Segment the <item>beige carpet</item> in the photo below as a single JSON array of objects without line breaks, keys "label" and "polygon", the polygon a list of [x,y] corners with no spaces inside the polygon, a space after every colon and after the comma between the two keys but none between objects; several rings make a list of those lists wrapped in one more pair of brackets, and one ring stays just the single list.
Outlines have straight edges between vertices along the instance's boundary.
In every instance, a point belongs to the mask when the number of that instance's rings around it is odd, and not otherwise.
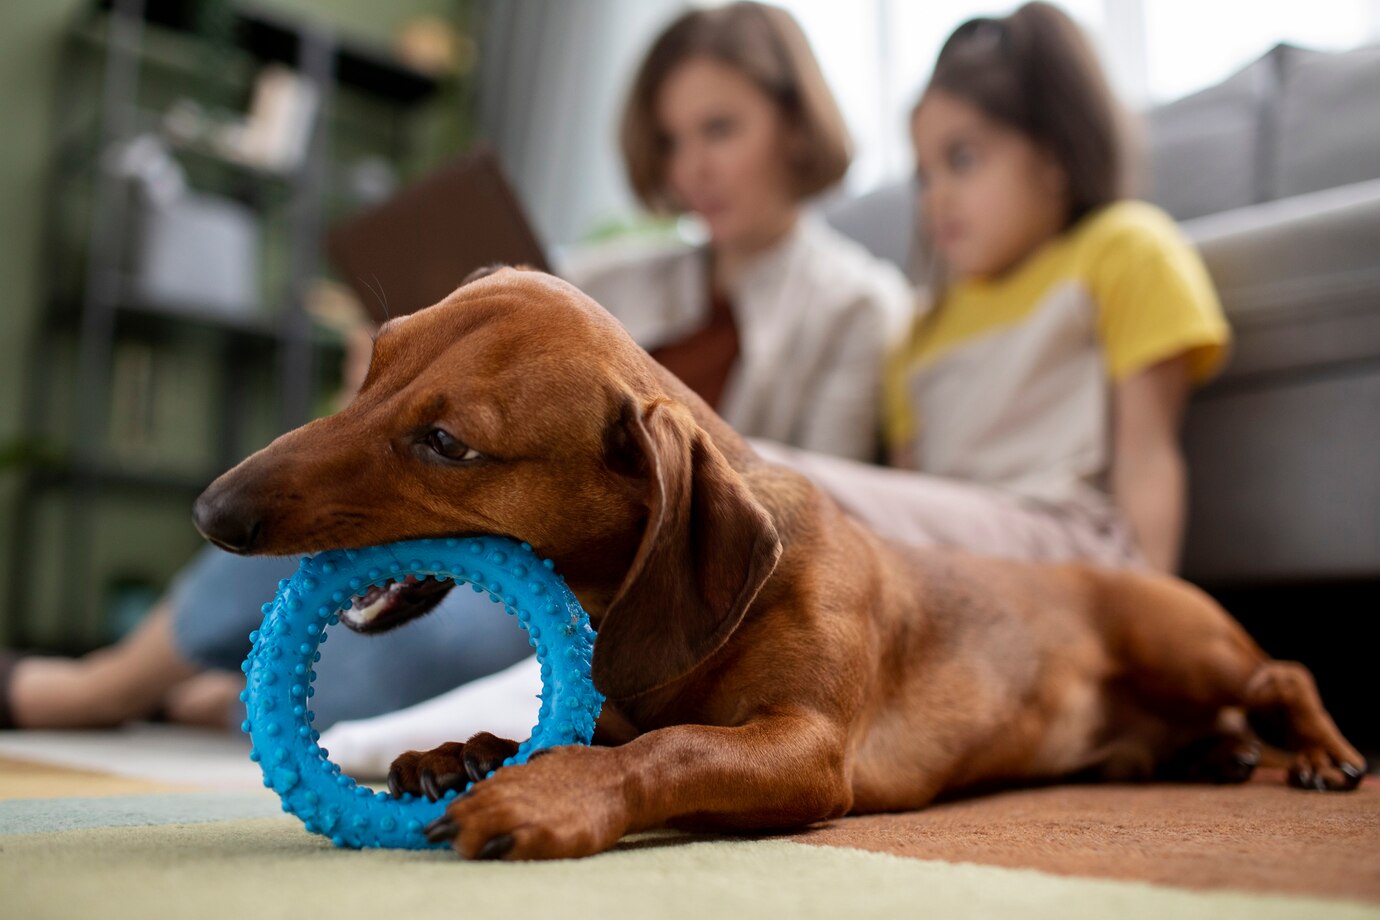
[{"label": "beige carpet", "polygon": [[904,858],[859,850],[809,846],[785,841],[687,841],[676,838],[627,841],[620,849],[588,860],[520,864],[462,863],[441,852],[337,851],[319,838],[307,836],[292,818],[133,828],[108,828],[0,837],[0,917],[31,920],[69,918],[242,920],[268,918],[482,917],[621,920],[625,918],[836,918],[840,917],[1043,918],[1066,920],[1121,918],[1375,920],[1380,909],[1353,903],[1223,892],[1195,892],[1140,883],[1062,877],[1034,871]]},{"label": "beige carpet", "polygon": [[465,916],[498,911],[506,918],[728,918],[749,917],[1158,918],[1380,920],[1380,790],[1373,783],[1349,796],[1317,796],[1262,782],[1242,787],[1059,787],[1008,793],[941,805],[919,813],[850,818],[795,835],[766,839],[721,839],[657,833],[628,839],[615,851],[587,860],[533,864],[470,864],[442,852],[344,851],[306,833],[296,819],[281,815],[271,793],[198,789],[10,760],[0,762],[0,920],[204,918],[210,920],[259,918]]}]

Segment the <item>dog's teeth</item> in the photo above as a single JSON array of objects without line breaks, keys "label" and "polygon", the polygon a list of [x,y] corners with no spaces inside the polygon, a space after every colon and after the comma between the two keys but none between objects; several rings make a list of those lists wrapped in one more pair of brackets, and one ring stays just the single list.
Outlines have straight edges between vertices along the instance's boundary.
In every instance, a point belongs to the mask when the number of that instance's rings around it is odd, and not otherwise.
[{"label": "dog's teeth", "polygon": [[388,592],[381,592],[380,596],[370,604],[356,610],[357,615],[356,621],[360,623],[365,623],[369,622],[376,617],[389,605],[390,597]]}]

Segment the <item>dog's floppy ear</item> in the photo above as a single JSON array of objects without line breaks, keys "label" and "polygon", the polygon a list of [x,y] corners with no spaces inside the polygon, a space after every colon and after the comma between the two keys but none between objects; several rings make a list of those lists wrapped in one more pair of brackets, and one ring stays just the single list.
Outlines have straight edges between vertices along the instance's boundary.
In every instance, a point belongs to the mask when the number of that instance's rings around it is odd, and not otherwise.
[{"label": "dog's floppy ear", "polygon": [[722,646],[736,628],[779,559],[781,544],[769,515],[685,408],[661,401],[646,407],[630,399],[613,425],[608,442],[616,464],[645,482],[648,517],[636,555],[598,630],[593,657],[593,675],[596,686],[610,699],[624,699],[653,690],[687,674]]}]

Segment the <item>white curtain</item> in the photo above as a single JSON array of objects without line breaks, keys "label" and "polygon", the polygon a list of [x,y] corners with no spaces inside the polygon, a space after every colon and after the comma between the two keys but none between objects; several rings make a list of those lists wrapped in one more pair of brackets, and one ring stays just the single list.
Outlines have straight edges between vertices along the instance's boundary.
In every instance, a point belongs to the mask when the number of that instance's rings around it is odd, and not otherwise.
[{"label": "white curtain", "polygon": [[486,6],[486,24],[481,37],[478,110],[479,134],[496,147],[545,245],[555,248],[578,240],[604,220],[625,215],[634,208],[625,181],[617,140],[618,119],[635,68],[658,31],[688,5],[682,0],[493,0]]}]

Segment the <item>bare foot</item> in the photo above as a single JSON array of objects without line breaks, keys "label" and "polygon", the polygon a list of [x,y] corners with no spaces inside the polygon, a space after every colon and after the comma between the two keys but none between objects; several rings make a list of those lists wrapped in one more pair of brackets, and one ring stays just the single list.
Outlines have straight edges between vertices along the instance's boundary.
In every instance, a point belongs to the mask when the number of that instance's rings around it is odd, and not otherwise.
[{"label": "bare foot", "polygon": [[91,728],[112,726],[151,715],[170,687],[194,676],[199,669],[183,658],[172,639],[170,606],[161,602],[136,630],[120,642],[77,659],[30,656],[15,662],[10,679],[7,702],[14,723],[21,728]]},{"label": "bare foot", "polygon": [[163,710],[170,722],[225,730],[240,721],[233,707],[245,685],[243,675],[225,671],[206,671],[173,686],[164,696]]}]

